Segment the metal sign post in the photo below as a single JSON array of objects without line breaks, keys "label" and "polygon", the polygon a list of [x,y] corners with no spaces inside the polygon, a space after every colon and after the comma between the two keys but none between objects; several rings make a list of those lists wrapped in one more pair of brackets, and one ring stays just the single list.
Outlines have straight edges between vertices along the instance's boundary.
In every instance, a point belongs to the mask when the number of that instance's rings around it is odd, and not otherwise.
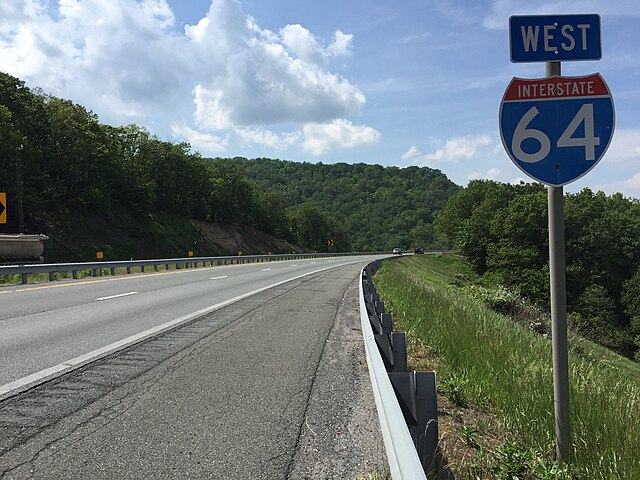
[{"label": "metal sign post", "polygon": [[549,253],[555,426],[557,460],[568,463],[571,447],[566,297],[563,186],[585,175],[600,161],[611,142],[615,121],[613,100],[604,79],[597,73],[582,77],[561,77],[561,61],[582,60],[597,60],[601,58],[600,16],[596,15],[543,15],[539,16],[514,16],[509,19],[511,62],[546,62],[546,79],[525,79],[513,78],[506,91],[501,104],[499,121],[501,140],[509,157],[518,168],[530,177],[547,185],[548,201]]},{"label": "metal sign post", "polygon": [[[548,192],[549,261],[550,265],[550,280],[552,339],[555,426],[556,438],[556,454],[559,461],[568,462],[571,444],[569,397],[568,352],[566,306],[565,250],[563,195],[563,186],[547,186]],[[546,77],[561,76],[561,63],[555,62],[546,62]]]}]

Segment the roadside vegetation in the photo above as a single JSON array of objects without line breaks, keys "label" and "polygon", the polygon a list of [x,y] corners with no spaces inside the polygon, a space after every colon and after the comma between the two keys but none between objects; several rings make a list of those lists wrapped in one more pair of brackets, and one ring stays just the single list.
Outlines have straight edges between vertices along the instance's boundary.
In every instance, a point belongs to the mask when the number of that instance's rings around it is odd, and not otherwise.
[{"label": "roadside vegetation", "polygon": [[520,297],[476,274],[461,257],[453,255],[426,255],[409,257],[383,263],[374,280],[396,323],[396,329],[407,332],[411,358],[418,367],[430,364],[437,368],[439,392],[447,397],[447,416],[454,419],[470,410],[475,412],[473,422],[454,422],[457,437],[467,446],[463,458],[454,456],[448,459],[459,478],[538,479],[640,479],[640,441],[638,419],[640,415],[640,366],[575,334],[570,337],[570,361],[572,448],[570,466],[553,463],[555,435],[554,428],[551,343],[548,334],[538,324],[544,323],[544,314],[532,304],[525,321],[517,321],[495,310],[522,312],[528,308],[519,304]]},{"label": "roadside vegetation", "polygon": [[[585,189],[578,193],[565,195],[565,216],[567,303],[569,324],[573,330],[590,339],[631,359],[640,359],[640,201],[617,194],[610,195]],[[474,272],[491,283],[503,285],[509,291],[543,309],[549,309],[549,282],[547,196],[545,188],[539,184],[510,185],[491,181],[473,181],[449,200],[437,220],[436,229],[443,242],[456,249],[468,261]]]}]

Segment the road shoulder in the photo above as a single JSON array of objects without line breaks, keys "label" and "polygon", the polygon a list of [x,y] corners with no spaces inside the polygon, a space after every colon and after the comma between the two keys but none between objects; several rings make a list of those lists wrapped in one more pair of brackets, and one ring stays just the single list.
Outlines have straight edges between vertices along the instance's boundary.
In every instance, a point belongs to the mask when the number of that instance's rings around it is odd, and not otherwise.
[{"label": "road shoulder", "polygon": [[330,333],[325,344],[312,387],[289,477],[291,479],[352,479],[372,471],[383,471],[387,468],[384,448],[368,372],[360,321],[358,298],[358,279],[349,285],[340,304]]}]

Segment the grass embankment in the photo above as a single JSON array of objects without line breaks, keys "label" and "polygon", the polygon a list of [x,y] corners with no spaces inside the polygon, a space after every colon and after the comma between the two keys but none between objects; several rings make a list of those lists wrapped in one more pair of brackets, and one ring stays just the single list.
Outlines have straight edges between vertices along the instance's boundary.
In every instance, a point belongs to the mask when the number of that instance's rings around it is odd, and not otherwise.
[{"label": "grass embankment", "polygon": [[[385,263],[373,279],[389,309],[393,312],[397,330],[403,330],[427,346],[442,367],[439,372],[439,384],[455,385],[470,402],[496,413],[507,428],[523,446],[544,452],[548,459],[553,458],[555,433],[554,427],[551,342],[549,338],[535,333],[494,312],[480,300],[463,295],[463,289],[454,286],[457,273],[463,273],[467,278],[474,276],[459,257],[424,255]],[[614,354],[597,349],[589,342],[573,337],[570,358],[572,452],[570,470],[577,479],[640,479],[640,367]]]}]

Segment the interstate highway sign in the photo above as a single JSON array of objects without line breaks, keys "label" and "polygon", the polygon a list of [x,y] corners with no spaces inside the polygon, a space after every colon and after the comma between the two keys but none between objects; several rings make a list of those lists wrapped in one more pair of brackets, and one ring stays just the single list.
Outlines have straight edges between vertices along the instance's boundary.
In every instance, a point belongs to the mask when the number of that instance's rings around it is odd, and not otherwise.
[{"label": "interstate highway sign", "polygon": [[512,16],[509,20],[510,44],[510,57],[512,62],[531,62],[554,61],[583,60],[599,60],[601,56],[601,39],[600,16],[596,14],[582,14],[580,15],[552,15]]},{"label": "interstate highway sign", "polygon": [[614,128],[614,107],[610,91],[599,73],[581,77],[565,77],[559,76],[533,80],[513,78],[506,91],[500,106],[500,132],[503,145],[514,164],[527,175],[545,184],[558,187],[565,185],[583,176],[595,166],[602,157],[610,144]]}]

